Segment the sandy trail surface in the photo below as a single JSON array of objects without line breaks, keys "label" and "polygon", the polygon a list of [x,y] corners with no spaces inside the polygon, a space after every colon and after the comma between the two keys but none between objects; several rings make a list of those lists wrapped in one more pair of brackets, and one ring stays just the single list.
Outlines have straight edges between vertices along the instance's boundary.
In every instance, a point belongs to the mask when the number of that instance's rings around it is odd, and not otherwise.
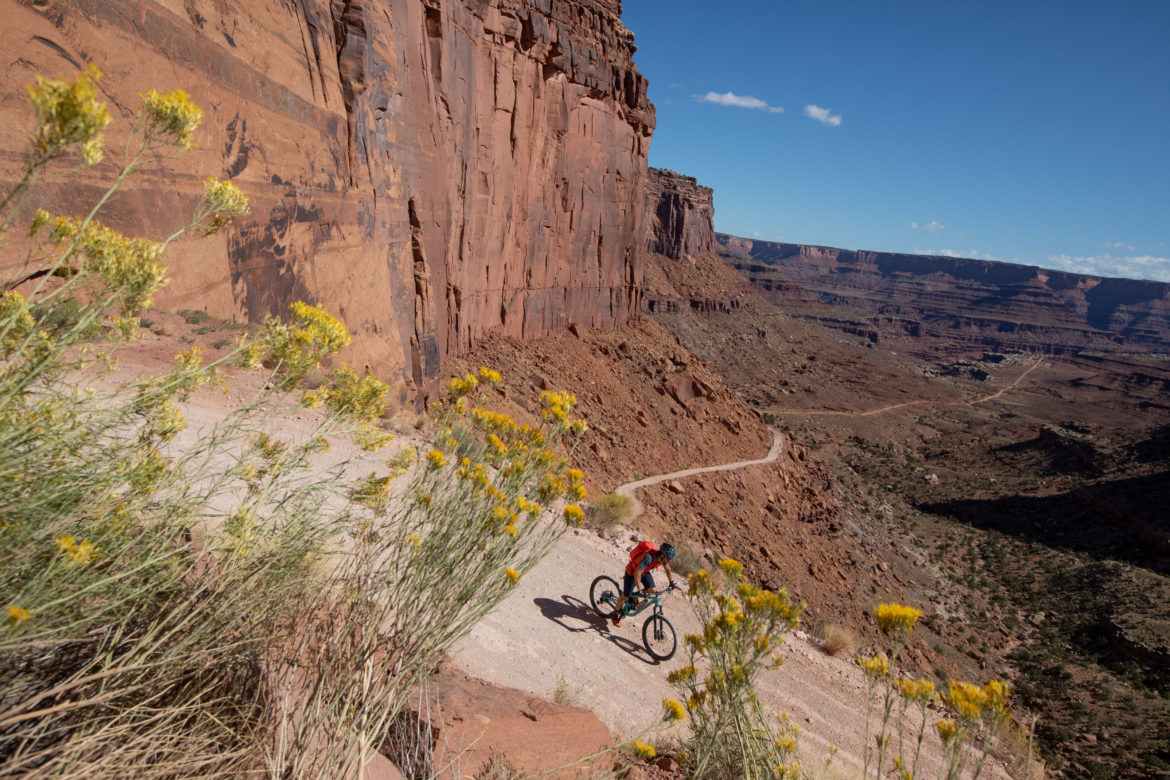
[{"label": "sandy trail surface", "polygon": [[[673,659],[657,663],[641,644],[641,629],[648,611],[626,620],[616,629],[594,613],[589,603],[589,586],[596,575],[607,574],[619,580],[633,543],[601,538],[580,529],[565,536],[539,565],[525,574],[516,589],[453,650],[454,662],[476,677],[550,698],[559,690],[561,700],[594,711],[617,738],[629,738],[650,730],[649,742],[670,735],[685,737],[685,727],[661,725],[662,699],[679,697],[666,680],[668,672],[687,663],[681,637],[700,630],[700,621],[681,591],[664,597],[664,612],[678,630],[680,647]],[[758,692],[766,707],[777,715],[786,712],[801,731],[801,749],[808,767],[815,769],[834,745],[838,750],[830,777],[860,777],[863,764],[867,682],[851,656],[831,657],[823,652],[818,641],[800,632],[789,635],[782,649],[783,666],[763,673]],[[931,727],[919,776],[937,776],[942,749]],[[1009,777],[1002,764],[992,761],[981,776],[995,778]]]}]

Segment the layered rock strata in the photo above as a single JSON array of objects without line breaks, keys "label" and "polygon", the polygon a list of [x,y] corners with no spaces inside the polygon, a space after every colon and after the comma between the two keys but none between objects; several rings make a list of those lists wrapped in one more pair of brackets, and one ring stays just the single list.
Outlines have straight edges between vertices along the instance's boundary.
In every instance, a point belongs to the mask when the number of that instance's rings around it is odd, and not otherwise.
[{"label": "layered rock strata", "polygon": [[[644,81],[633,62],[633,36],[620,22],[620,0],[299,0],[264,5],[231,0],[19,0],[7,10],[0,46],[8,53],[0,75],[0,187],[15,181],[32,116],[22,89],[38,74],[65,75],[91,61],[107,72],[99,86],[117,120],[130,118],[144,89],[186,89],[206,111],[200,153],[155,165],[130,183],[106,216],[115,227],[138,234],[163,235],[192,208],[207,174],[232,177],[251,198],[253,212],[220,237],[178,244],[170,255],[172,284],[157,302],[169,308],[205,308],[211,315],[259,320],[300,298],[322,303],[344,318],[356,335],[348,359],[397,374],[417,389],[436,376],[440,359],[494,330],[526,339],[552,333],[572,322],[601,327],[619,325],[638,312],[644,238],[642,206],[648,144],[655,119]],[[114,174],[109,161],[71,180],[46,183],[36,203],[63,214],[78,211]]]},{"label": "layered rock strata", "polygon": [[1157,282],[1095,277],[1014,264],[971,259],[846,250],[823,247],[758,241],[720,234],[716,235],[723,255],[760,289],[792,313],[814,318],[823,324],[877,341],[881,339],[917,340],[962,355],[986,350],[1070,354],[1095,350],[1143,352],[1170,350],[1170,285]]},{"label": "layered rock strata", "polygon": [[716,245],[713,227],[713,189],[699,185],[694,177],[685,176],[669,170],[650,168],[646,185],[647,241],[649,250],[678,261],[689,255],[716,251]]}]

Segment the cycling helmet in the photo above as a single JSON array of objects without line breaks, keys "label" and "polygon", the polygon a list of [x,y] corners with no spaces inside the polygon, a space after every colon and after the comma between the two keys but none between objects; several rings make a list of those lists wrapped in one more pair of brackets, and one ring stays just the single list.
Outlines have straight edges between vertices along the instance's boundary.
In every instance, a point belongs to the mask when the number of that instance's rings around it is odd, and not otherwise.
[{"label": "cycling helmet", "polygon": [[664,543],[661,547],[659,551],[667,560],[673,560],[676,556],[675,548],[670,543]]}]

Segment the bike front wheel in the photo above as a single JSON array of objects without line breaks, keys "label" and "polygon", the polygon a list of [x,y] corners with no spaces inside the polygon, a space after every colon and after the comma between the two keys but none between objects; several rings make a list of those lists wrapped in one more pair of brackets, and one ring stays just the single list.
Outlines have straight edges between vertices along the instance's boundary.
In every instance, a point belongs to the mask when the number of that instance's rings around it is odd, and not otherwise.
[{"label": "bike front wheel", "polygon": [[677,646],[677,637],[675,629],[668,619],[659,613],[648,618],[643,625],[642,635],[645,648],[650,655],[657,660],[662,661],[670,659],[675,653]]},{"label": "bike front wheel", "polygon": [[616,580],[606,575],[602,575],[595,578],[590,588],[590,601],[593,608],[600,616],[607,619],[613,616],[616,611],[616,606],[621,591]]}]

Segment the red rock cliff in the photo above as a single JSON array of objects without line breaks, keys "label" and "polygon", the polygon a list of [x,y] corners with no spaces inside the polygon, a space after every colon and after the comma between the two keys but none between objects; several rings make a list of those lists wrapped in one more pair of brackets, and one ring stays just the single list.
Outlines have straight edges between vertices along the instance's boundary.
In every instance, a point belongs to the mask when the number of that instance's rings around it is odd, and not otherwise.
[{"label": "red rock cliff", "polygon": [[[528,339],[556,331],[570,321],[602,327],[620,324],[637,312],[642,274],[643,192],[654,111],[633,61],[633,35],[622,25],[620,0],[290,0],[266,3],[237,0],[19,0],[8,6],[0,37],[0,119],[0,185],[12,182],[31,116],[22,88],[38,74],[64,75],[91,61],[108,73],[99,84],[116,117],[129,117],[146,87],[187,90],[206,111],[201,153],[152,168],[122,195],[107,220],[128,231],[162,235],[190,208],[206,174],[233,177],[252,199],[254,213],[223,236],[178,246],[171,256],[173,282],[158,303],[169,308],[205,308],[214,315],[261,319],[299,297],[323,303],[346,320],[356,335],[349,359],[397,373],[418,387],[437,374],[439,361],[492,329]],[[58,214],[79,207],[98,185],[58,181],[42,189],[42,201]],[[109,177],[114,169],[103,163],[94,178]]]},{"label": "red rock cliff", "polygon": [[713,224],[713,189],[699,185],[694,177],[685,176],[669,170],[650,168],[646,188],[647,238],[649,250],[679,261],[686,255],[715,252],[716,246]]}]

